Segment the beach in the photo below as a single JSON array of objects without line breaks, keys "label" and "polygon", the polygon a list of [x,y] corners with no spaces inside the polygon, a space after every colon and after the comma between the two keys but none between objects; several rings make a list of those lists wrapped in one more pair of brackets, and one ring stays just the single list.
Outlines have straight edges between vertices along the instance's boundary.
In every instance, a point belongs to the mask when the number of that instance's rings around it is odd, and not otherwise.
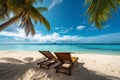
[{"label": "beach", "polygon": [[40,69],[37,63],[43,60],[44,56],[38,52],[34,51],[29,52],[27,51],[0,51],[0,80],[120,80],[120,55],[113,55],[95,54],[86,54],[88,53],[81,54],[83,53],[78,54],[74,53],[70,55],[74,56],[79,57],[78,64],[73,65],[72,74],[71,76],[59,73],[55,73],[54,65],[55,67],[57,64],[52,65],[49,70],[44,69]]}]

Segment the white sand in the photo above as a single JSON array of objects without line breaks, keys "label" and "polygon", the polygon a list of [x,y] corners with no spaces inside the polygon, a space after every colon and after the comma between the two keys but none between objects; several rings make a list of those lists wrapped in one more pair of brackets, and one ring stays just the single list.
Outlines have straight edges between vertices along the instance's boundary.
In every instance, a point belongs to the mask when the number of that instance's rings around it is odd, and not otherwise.
[{"label": "white sand", "polygon": [[42,60],[43,55],[38,52],[29,52],[11,51],[0,51],[0,80],[120,80],[120,56],[112,55],[107,55],[89,54],[72,54],[72,56],[75,56],[79,57],[79,61],[78,59],[79,64],[76,64],[73,68],[71,77],[67,75],[59,73],[55,73],[55,69],[53,67],[58,64],[56,64],[51,66],[49,70],[43,69],[39,69],[39,66],[35,65]]}]

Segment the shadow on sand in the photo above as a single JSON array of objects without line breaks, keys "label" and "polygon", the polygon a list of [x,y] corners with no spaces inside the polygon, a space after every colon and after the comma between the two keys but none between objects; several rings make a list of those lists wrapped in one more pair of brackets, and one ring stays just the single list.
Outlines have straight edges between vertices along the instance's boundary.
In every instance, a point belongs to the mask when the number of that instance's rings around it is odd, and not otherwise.
[{"label": "shadow on sand", "polygon": [[75,65],[72,71],[72,75],[71,76],[59,73],[55,73],[55,69],[53,68],[56,64],[51,66],[49,70],[43,69],[39,69],[37,65],[36,65],[39,61],[43,60],[41,59],[35,61],[34,62],[32,57],[30,57],[30,58],[28,57],[23,60],[26,60],[27,62],[26,64],[24,61],[12,58],[1,58],[0,60],[3,59],[1,60],[6,60],[7,62],[8,63],[0,62],[0,80],[120,80],[120,78],[112,76],[107,76],[103,74],[104,75],[100,74],[95,74],[98,72],[91,71],[87,69],[83,66],[85,64],[83,63],[79,63]]}]

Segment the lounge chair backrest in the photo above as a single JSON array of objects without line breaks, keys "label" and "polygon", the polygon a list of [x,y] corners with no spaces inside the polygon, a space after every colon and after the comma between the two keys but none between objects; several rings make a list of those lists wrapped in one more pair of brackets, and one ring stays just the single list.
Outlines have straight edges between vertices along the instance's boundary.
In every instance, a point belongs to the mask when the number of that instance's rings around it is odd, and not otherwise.
[{"label": "lounge chair backrest", "polygon": [[57,56],[61,63],[68,63],[73,64],[71,57],[70,52],[55,52],[56,57]]},{"label": "lounge chair backrest", "polygon": [[41,53],[45,56],[50,60],[56,59],[54,55],[49,51],[38,51]]}]

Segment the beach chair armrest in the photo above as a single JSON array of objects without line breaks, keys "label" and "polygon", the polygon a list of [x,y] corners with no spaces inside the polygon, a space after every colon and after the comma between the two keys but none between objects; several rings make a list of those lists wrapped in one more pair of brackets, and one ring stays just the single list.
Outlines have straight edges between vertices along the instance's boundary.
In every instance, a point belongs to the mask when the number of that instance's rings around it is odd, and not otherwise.
[{"label": "beach chair armrest", "polygon": [[50,60],[46,60],[42,61],[36,64],[39,65],[45,62],[46,62]]}]

